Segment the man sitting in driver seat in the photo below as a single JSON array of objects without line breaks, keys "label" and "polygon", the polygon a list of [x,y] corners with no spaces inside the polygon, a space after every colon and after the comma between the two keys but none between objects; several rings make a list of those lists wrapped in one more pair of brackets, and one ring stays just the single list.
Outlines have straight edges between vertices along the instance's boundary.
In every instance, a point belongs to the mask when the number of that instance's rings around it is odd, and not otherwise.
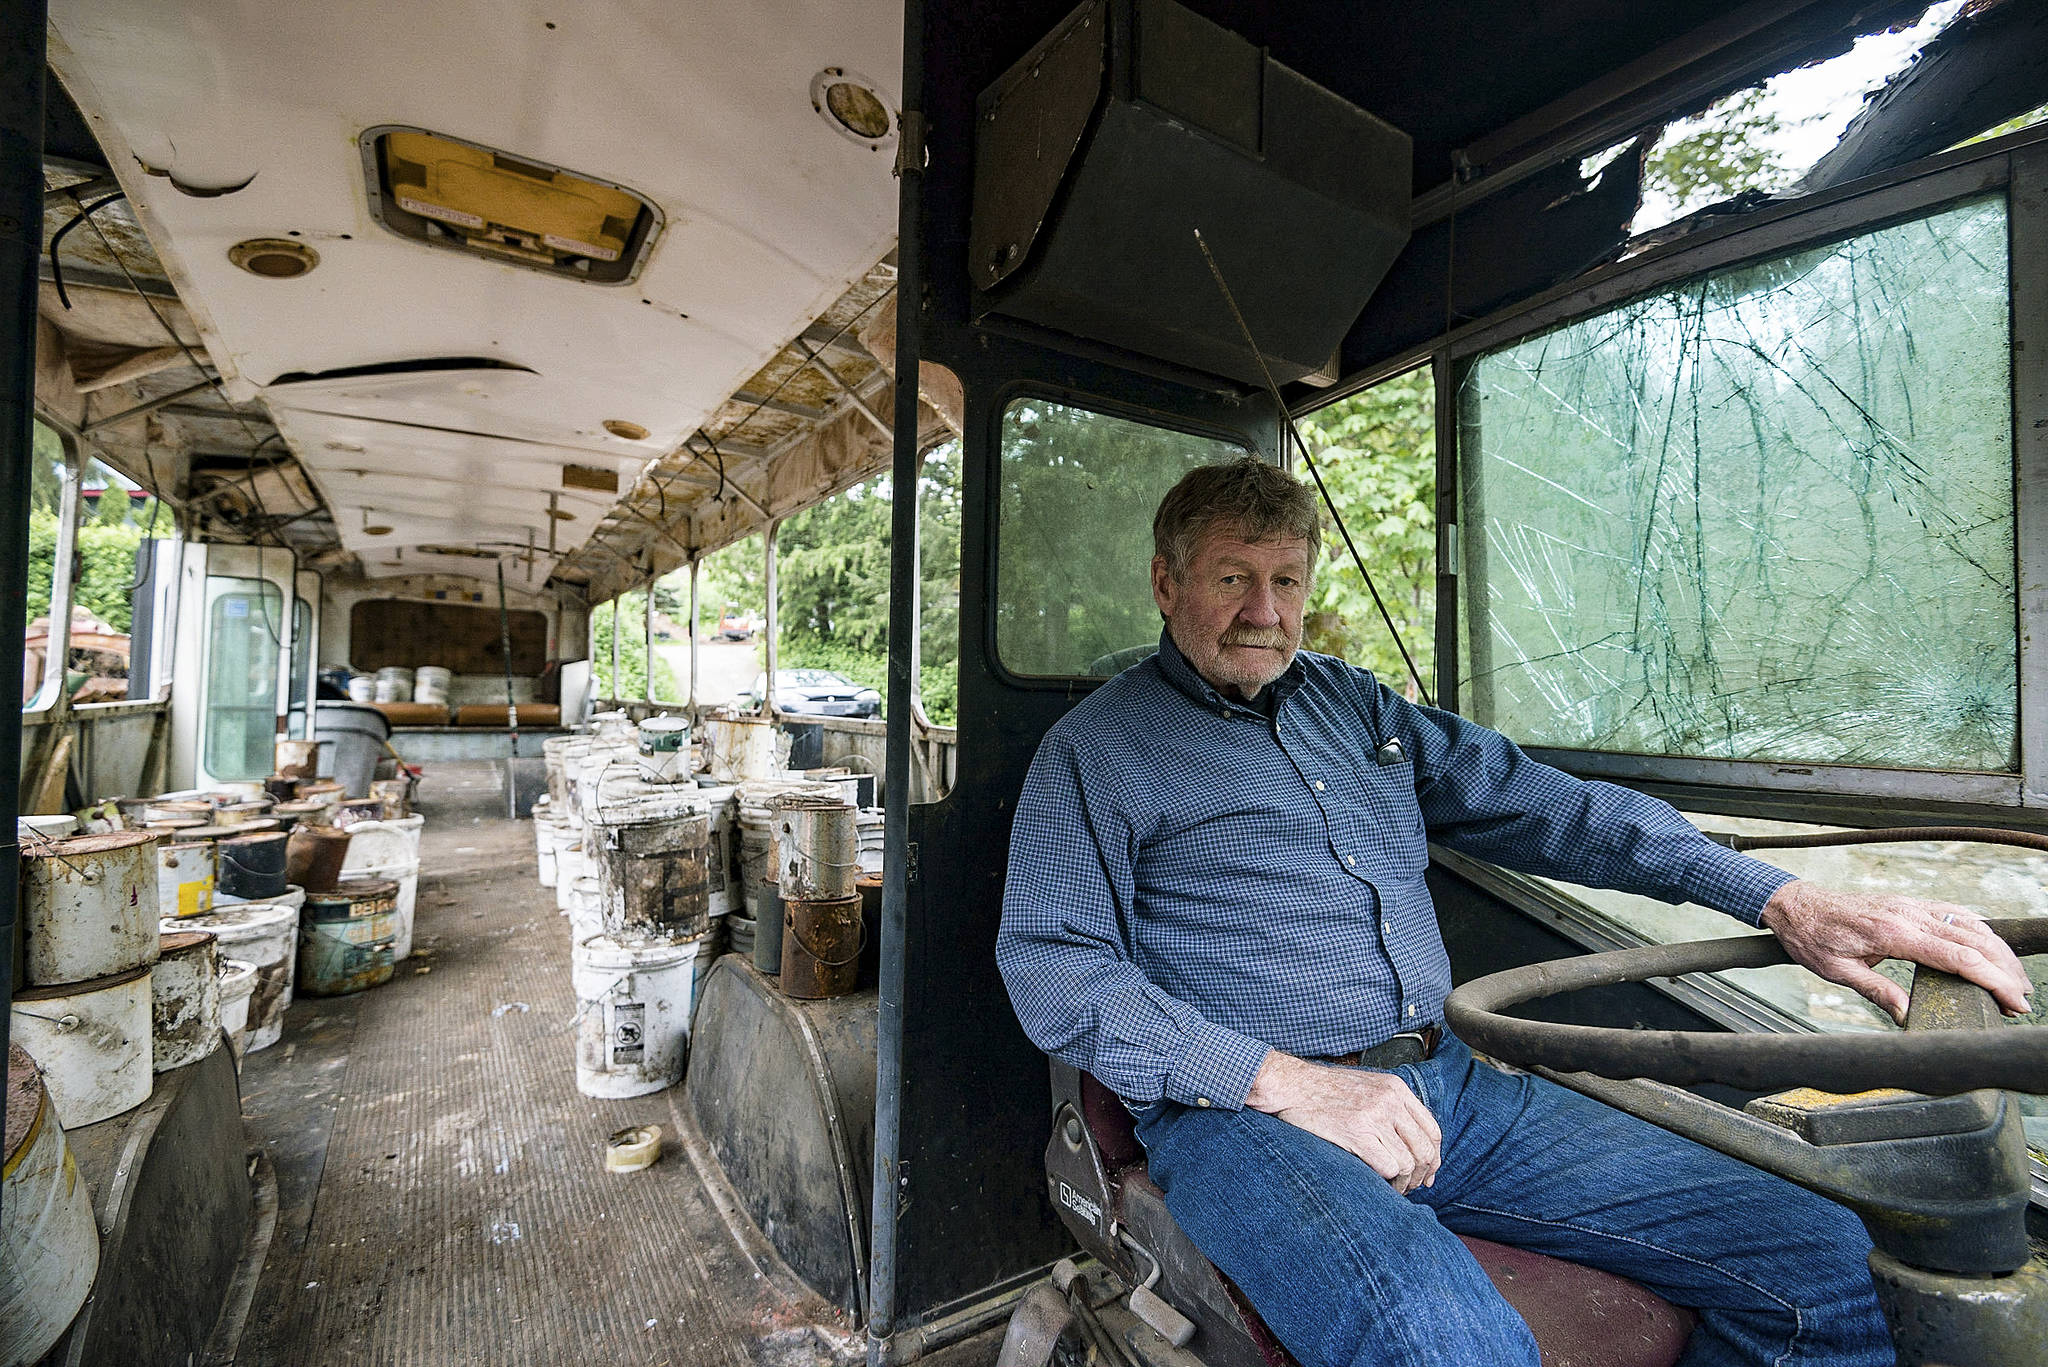
[{"label": "man sitting in driver seat", "polygon": [[1903,1017],[1907,994],[1872,965],[1902,957],[1960,974],[1990,990],[2008,1014],[2025,1010],[2029,983],[2012,951],[1967,910],[1903,897],[1833,893],[1710,842],[1667,804],[1611,784],[1581,781],[1526,758],[1510,740],[1453,714],[1411,704],[1363,670],[1297,648],[1320,535],[1313,493],[1277,468],[1249,459],[1194,470],[1163,499],[1154,522],[1153,592],[1166,623],[1157,654],[1098,687],[1045,735],[1017,808],[997,955],[1019,1017],[1034,1042],[1123,1096],[1173,1216],[1305,1367],[1538,1367],[1532,1336],[1455,1235],[1468,1234],[1624,1274],[1700,1314],[1685,1364],[1890,1364],[1895,1359],[1868,1277],[1866,1233],[1843,1207],[1548,1082],[1480,1059],[1439,1024],[1451,970],[1424,877],[1428,840],[1525,872],[1706,906],[1776,931],[1797,961]]}]

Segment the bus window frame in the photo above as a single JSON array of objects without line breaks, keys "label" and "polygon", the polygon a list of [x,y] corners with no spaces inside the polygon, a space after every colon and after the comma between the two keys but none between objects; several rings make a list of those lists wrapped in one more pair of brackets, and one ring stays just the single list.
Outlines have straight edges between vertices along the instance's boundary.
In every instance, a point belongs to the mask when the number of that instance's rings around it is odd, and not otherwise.
[{"label": "bus window frame", "polygon": [[85,458],[79,438],[67,425],[50,419],[39,411],[33,415],[33,422],[56,434],[64,455],[61,469],[57,535],[53,551],[52,579],[48,607],[48,630],[43,667],[34,692],[27,697],[21,710],[24,718],[49,716],[65,699],[63,685],[69,656],[71,619],[75,587],[73,574],[82,501],[80,495]]},{"label": "bus window frame", "polygon": [[[1964,157],[1957,156],[1774,210],[1621,264],[1591,281],[1542,295],[1459,331],[1425,353],[1437,373],[1439,602],[1437,644],[1440,661],[1457,661],[1470,607],[1462,576],[1457,398],[1473,364],[1483,354],[1707,274],[1844,240],[1932,214],[1949,204],[1998,193],[2006,200],[2012,357],[2011,378],[2020,768],[2010,773],[1668,756],[1530,746],[1531,757],[1581,776],[1658,786],[1659,794],[1704,807],[1733,790],[1763,790],[1795,803],[1841,798],[1928,810],[1978,809],[2000,818],[2041,820],[2048,805],[2048,591],[2048,436],[2034,428],[2048,417],[2048,144]],[[1411,353],[1344,387],[1346,396],[1417,364]],[[1457,670],[1439,667],[1440,706],[1455,711],[1459,701]]]},{"label": "bus window frame", "polygon": [[[991,467],[1000,471],[1003,458],[1003,424],[1009,408],[1020,399],[1034,398],[1166,431],[1230,443],[1268,463],[1287,469],[1287,462],[1277,460],[1249,429],[1190,421],[1185,416],[1110,398],[1094,391],[1027,379],[1001,386],[993,395],[981,429],[994,457]],[[1085,675],[1036,675],[1016,673],[1005,664],[998,645],[1002,515],[1002,493],[997,487],[984,502],[985,558],[983,568],[987,588],[982,647],[991,677],[1007,687],[1025,691],[1082,694],[1109,680]]]}]

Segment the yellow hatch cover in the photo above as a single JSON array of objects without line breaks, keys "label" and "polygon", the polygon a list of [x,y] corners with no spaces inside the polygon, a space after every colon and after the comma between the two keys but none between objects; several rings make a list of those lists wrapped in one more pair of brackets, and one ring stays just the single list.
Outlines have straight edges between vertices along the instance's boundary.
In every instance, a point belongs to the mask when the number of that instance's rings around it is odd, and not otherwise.
[{"label": "yellow hatch cover", "polygon": [[[629,250],[638,256],[648,234],[636,234],[643,218],[654,218],[648,202],[631,192],[501,152],[418,130],[374,130],[379,187],[393,209],[441,226],[443,245],[458,245],[513,258],[548,269],[576,271],[595,279],[617,279],[630,272]],[[385,214],[387,225],[409,236],[434,238],[424,224],[409,232],[398,215]]]}]

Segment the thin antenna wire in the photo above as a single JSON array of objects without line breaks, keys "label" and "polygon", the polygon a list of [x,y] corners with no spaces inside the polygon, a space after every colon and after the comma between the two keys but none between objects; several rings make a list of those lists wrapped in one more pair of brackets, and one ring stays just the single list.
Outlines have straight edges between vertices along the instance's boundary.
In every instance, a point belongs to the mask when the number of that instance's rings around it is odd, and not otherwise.
[{"label": "thin antenna wire", "polygon": [[1198,246],[1240,331],[1257,362],[1284,424],[1284,429],[1301,455],[1324,502],[1395,644],[1423,702],[1434,707],[1432,696],[1357,549],[1284,400],[1262,352],[1258,346],[1200,230],[1195,228],[1194,235]]}]

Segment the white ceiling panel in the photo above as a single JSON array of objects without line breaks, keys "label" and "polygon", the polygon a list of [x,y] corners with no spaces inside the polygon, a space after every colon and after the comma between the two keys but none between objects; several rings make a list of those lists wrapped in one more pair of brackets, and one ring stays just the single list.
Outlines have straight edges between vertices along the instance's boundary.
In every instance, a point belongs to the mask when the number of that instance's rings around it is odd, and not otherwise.
[{"label": "white ceiling panel", "polygon": [[[363,467],[366,452],[419,472],[418,506],[445,501],[448,477],[540,487],[528,464],[612,464],[625,487],[648,459],[679,444],[730,394],[889,249],[895,225],[890,156],[840,137],[809,105],[811,77],[829,65],[865,73],[894,96],[901,8],[884,0],[748,0],[748,4],[444,3],[255,4],[253,0],[52,0],[52,61],[93,124],[232,392],[269,401],[288,442],[328,492],[346,545],[358,513],[342,505],[335,473]],[[411,124],[630,187],[656,203],[666,223],[638,280],[617,286],[587,284],[400,238],[370,217],[356,139],[367,127]],[[319,267],[291,281],[251,276],[228,261],[228,247],[250,237],[294,237],[320,254]],[[272,386],[278,376],[459,357],[487,357],[525,370],[430,372]],[[314,410],[383,420],[375,438],[344,432]],[[624,441],[603,432],[606,418],[647,427],[647,441]],[[439,428],[509,440],[464,446]],[[581,517],[557,531],[579,542],[591,523]]]}]

